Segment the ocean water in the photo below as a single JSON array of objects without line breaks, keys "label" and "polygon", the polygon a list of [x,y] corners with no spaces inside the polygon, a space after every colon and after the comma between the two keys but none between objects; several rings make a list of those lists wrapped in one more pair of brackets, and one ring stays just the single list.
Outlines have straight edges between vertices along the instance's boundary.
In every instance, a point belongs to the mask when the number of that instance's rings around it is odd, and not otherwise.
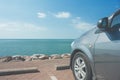
[{"label": "ocean water", "polygon": [[21,55],[25,55],[40,54],[45,54],[49,55],[53,54],[57,54],[70,53],[71,51],[71,46],[70,48],[71,42],[74,40],[70,39],[1,39],[0,42],[0,56],[6,56]]}]

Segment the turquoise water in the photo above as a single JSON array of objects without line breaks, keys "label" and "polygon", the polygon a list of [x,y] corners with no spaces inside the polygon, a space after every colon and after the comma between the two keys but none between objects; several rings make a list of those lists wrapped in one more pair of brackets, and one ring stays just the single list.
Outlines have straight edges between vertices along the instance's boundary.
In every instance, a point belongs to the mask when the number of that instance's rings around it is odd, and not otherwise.
[{"label": "turquoise water", "polygon": [[70,45],[73,40],[71,39],[1,39],[0,42],[0,56],[5,56],[20,55],[25,55],[40,54],[46,54],[48,55],[53,54],[57,54],[70,53],[71,51]]}]

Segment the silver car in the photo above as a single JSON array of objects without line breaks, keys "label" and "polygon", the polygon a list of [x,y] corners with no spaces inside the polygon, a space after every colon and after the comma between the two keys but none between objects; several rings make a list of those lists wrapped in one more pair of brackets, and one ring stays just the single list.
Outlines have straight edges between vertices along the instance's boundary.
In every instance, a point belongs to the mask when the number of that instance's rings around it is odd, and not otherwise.
[{"label": "silver car", "polygon": [[73,74],[75,78],[75,80],[120,80],[120,10],[119,10],[114,13],[114,14],[109,17],[105,17],[98,21],[97,27],[94,28],[84,34],[79,38],[72,42],[71,46],[72,48],[71,61],[70,65],[73,72]]}]

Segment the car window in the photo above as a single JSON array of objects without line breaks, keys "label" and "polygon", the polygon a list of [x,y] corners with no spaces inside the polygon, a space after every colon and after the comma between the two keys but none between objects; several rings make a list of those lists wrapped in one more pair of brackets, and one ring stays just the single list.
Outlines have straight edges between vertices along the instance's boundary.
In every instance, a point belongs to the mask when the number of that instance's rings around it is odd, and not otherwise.
[{"label": "car window", "polygon": [[111,31],[110,29],[109,34],[112,40],[120,40],[120,14],[118,14],[118,15],[114,17],[112,22],[111,25]]},{"label": "car window", "polygon": [[120,14],[115,17],[114,18],[112,22],[111,27],[118,27],[116,26],[120,25]]}]

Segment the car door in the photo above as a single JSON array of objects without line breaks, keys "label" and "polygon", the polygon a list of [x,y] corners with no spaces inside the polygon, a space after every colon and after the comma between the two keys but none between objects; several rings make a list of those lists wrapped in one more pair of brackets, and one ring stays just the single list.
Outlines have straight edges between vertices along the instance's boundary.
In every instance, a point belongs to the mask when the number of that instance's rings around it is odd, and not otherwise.
[{"label": "car door", "polygon": [[111,26],[108,26],[112,28],[111,29],[107,31],[102,31],[104,32],[99,33],[99,36],[97,40],[96,39],[95,48],[95,52],[94,56],[95,64],[95,68],[97,76],[97,78],[100,78],[97,80],[120,80],[120,13],[114,17],[111,22]]}]

